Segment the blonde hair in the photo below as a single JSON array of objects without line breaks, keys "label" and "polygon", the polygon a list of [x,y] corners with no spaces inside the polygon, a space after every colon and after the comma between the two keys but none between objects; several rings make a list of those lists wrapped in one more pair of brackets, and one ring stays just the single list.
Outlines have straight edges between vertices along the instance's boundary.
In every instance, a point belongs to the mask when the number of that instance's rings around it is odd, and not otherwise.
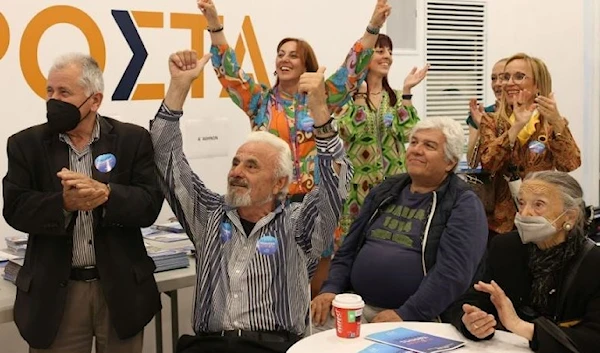
[{"label": "blonde hair", "polygon": [[[540,58],[532,57],[524,53],[518,53],[506,59],[505,67],[511,62],[517,60],[524,60],[531,69],[533,78],[531,77],[538,90],[540,95],[548,97],[552,90],[552,81],[550,73],[545,63]],[[509,103],[506,95],[506,91],[503,90],[501,102],[498,112],[498,115],[507,119],[511,115],[513,110]]]}]

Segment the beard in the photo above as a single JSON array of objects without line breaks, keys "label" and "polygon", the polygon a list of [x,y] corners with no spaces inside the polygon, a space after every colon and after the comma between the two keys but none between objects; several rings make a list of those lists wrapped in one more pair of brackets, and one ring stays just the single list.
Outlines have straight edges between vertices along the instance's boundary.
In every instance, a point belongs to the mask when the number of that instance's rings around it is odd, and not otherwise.
[{"label": "beard", "polygon": [[250,194],[252,190],[248,188],[245,192],[241,193],[237,192],[230,187],[232,186],[228,186],[227,193],[225,197],[225,201],[227,205],[234,208],[240,207],[251,206],[252,202]]},{"label": "beard", "polygon": [[[227,205],[234,208],[252,206],[259,206],[272,201],[274,196],[271,194],[268,195],[262,200],[257,201],[252,199],[251,195],[252,189],[248,184],[248,182],[240,178],[228,178],[227,194],[225,196],[225,201]],[[240,187],[247,188],[243,192]]]}]

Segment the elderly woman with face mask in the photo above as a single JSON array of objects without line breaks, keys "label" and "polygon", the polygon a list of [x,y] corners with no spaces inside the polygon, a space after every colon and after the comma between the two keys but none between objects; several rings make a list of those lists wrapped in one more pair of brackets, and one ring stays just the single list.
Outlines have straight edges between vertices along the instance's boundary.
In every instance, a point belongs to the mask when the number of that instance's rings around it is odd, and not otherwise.
[{"label": "elderly woman with face mask", "polygon": [[[492,214],[488,214],[489,228],[498,233],[504,233],[512,230],[516,211],[514,199],[518,186],[518,181],[531,171],[554,170],[569,172],[578,168],[581,164],[580,151],[568,127],[568,120],[559,113],[552,89],[552,83],[550,73],[542,60],[520,53],[508,58],[502,74],[502,97],[495,113],[482,112],[481,123],[479,128],[480,140],[475,152],[475,160],[481,160],[482,168],[492,174],[495,191],[495,205]],[[507,181],[517,181],[512,189]]]},{"label": "elderly woman with face mask", "polygon": [[600,264],[600,249],[586,237],[584,229],[584,212],[581,186],[567,173],[556,171],[542,171],[529,174],[522,184],[518,196],[519,211],[514,221],[518,231],[497,237],[492,242],[484,278],[479,282],[453,306],[453,324],[468,338],[475,340],[491,339],[496,329],[503,328],[529,340],[531,349],[538,352],[597,352],[600,345],[600,276],[596,275]]}]

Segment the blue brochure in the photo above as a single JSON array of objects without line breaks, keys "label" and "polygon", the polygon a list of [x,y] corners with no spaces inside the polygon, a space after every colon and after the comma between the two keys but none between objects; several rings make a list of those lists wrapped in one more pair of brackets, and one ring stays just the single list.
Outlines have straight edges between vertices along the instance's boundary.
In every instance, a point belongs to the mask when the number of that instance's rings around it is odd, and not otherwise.
[{"label": "blue brochure", "polygon": [[385,344],[375,343],[368,347],[358,352],[359,353],[412,353],[403,349],[388,345]]},{"label": "blue brochure", "polygon": [[[458,348],[463,346],[465,342],[452,340],[437,336],[400,327],[396,329],[371,334],[366,336],[366,339],[411,351],[411,352],[426,353],[431,353],[444,352]],[[392,351],[381,351],[384,352],[394,352]]]}]

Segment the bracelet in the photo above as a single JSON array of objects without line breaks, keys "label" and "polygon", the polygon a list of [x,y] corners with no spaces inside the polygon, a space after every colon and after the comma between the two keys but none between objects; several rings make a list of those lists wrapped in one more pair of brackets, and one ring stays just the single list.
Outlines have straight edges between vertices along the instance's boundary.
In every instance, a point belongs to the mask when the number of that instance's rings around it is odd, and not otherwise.
[{"label": "bracelet", "polygon": [[411,100],[413,96],[412,94],[403,94],[402,97],[403,100]]},{"label": "bracelet", "polygon": [[334,119],[335,118],[331,117],[330,118],[328,121],[321,125],[317,126],[318,125],[313,125],[313,128],[318,129],[316,128],[321,128],[331,123]]},{"label": "bracelet", "polygon": [[380,32],[380,28],[378,27],[376,27],[369,25],[366,28],[366,32],[370,33],[368,34],[378,35]]},{"label": "bracelet", "polygon": [[206,28],[208,32],[213,33],[217,33],[223,31],[224,27],[222,24],[221,26],[216,28],[212,28],[208,27]]}]

